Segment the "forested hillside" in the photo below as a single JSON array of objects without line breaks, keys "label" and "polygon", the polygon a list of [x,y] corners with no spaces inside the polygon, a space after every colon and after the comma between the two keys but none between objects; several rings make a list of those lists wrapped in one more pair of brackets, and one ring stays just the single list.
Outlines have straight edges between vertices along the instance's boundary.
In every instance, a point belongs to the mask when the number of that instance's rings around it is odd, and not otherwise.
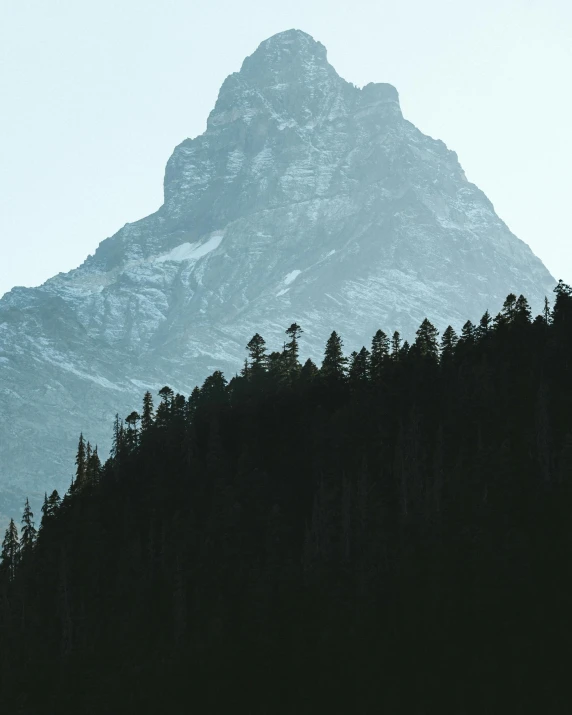
[{"label": "forested hillside", "polygon": [[459,337],[450,327],[440,336],[428,320],[422,323],[412,346],[378,330],[369,348],[344,358],[341,337],[332,332],[320,367],[300,360],[298,345],[302,327],[288,327],[282,351],[270,352],[258,334],[248,344],[244,370],[228,382],[216,371],[187,398],[163,387],[155,403],[148,392],[139,411],[115,421],[113,453],[104,464],[82,435],[78,446],[76,478],[65,496],[47,494],[37,535],[29,508],[25,509],[21,532],[13,521],[4,538],[0,582],[0,703],[5,713],[389,713],[570,713],[569,663],[572,539],[572,289],[560,281],[553,306],[533,320],[525,297],[509,295],[495,319],[486,313],[477,326],[467,321]]}]

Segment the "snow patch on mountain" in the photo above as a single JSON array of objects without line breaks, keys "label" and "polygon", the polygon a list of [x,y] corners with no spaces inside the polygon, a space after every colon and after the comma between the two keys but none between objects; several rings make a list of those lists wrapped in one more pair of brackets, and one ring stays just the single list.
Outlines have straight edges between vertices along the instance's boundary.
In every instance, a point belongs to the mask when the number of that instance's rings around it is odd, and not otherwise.
[{"label": "snow patch on mountain", "polygon": [[297,269],[290,272],[285,276],[284,280],[284,284],[287,285],[291,284],[301,273],[301,272],[302,271]]},{"label": "snow patch on mountain", "polygon": [[220,245],[224,237],[224,233],[215,233],[206,242],[184,243],[174,248],[169,252],[154,259],[156,263],[191,261],[196,261],[213,251]]}]

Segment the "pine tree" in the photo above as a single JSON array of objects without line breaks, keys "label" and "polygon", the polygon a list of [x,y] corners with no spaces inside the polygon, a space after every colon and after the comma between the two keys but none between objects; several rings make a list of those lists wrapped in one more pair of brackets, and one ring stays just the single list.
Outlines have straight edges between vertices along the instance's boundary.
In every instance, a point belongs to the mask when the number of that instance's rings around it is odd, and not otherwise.
[{"label": "pine tree", "polygon": [[364,347],[362,347],[358,354],[355,350],[352,354],[350,362],[349,375],[350,382],[354,384],[361,383],[368,383],[370,376],[370,352]]},{"label": "pine tree", "polygon": [[[80,488],[85,483],[86,473],[86,447],[82,432],[79,439],[79,440],[75,463],[76,464],[75,487]],[[72,490],[74,487],[73,480],[72,482]]]},{"label": "pine tree", "polygon": [[300,369],[299,360],[299,339],[303,331],[301,327],[298,324],[294,323],[286,330],[286,335],[291,339],[284,345],[284,351],[285,363],[288,373],[296,372]]},{"label": "pine tree", "polygon": [[378,330],[373,337],[372,342],[370,363],[371,369],[371,376],[374,382],[378,382],[381,378],[385,364],[389,355],[389,340],[387,336],[382,330]]},{"label": "pine tree", "polygon": [[391,355],[394,362],[399,360],[401,345],[401,337],[399,332],[395,331],[392,336],[391,343]]},{"label": "pine tree", "polygon": [[187,418],[191,421],[193,420],[196,414],[197,409],[200,402],[200,389],[197,385],[192,391],[188,398],[187,403]]},{"label": "pine tree", "polygon": [[127,430],[126,439],[128,450],[133,451],[138,446],[139,440],[139,433],[137,425],[141,418],[138,412],[133,411],[125,418],[125,422],[127,425]]},{"label": "pine tree", "polygon": [[101,474],[101,462],[98,453],[97,445],[90,456],[88,460],[87,467],[87,481],[93,484],[99,482]]},{"label": "pine tree", "polygon": [[266,344],[264,339],[257,332],[252,338],[247,345],[247,349],[249,354],[250,362],[249,368],[252,370],[252,377],[257,376],[265,370],[267,357],[266,356]]},{"label": "pine tree", "polygon": [[315,378],[319,374],[319,370],[315,364],[310,358],[304,364],[300,372],[300,379],[304,381],[308,382]]},{"label": "pine tree", "polygon": [[515,316],[516,310],[517,299],[516,294],[510,293],[506,298],[503,304],[501,314],[505,322],[509,324],[513,322]]},{"label": "pine tree", "polygon": [[148,391],[144,394],[143,403],[143,407],[141,419],[141,430],[143,434],[147,433],[151,428],[153,424],[154,414],[154,410],[152,394]]},{"label": "pine tree", "polygon": [[476,330],[474,325],[469,319],[463,326],[462,328],[460,341],[466,345],[470,345],[474,343],[476,336]]},{"label": "pine tree", "polygon": [[228,404],[227,381],[223,374],[220,370],[216,370],[209,376],[205,380],[201,388],[200,393],[202,403],[208,403],[213,406],[219,406]]},{"label": "pine tree", "polygon": [[59,509],[62,501],[57,490],[54,490],[48,499],[48,516],[52,517],[56,516]]},{"label": "pine tree", "polygon": [[416,333],[416,340],[414,344],[414,347],[417,353],[423,357],[437,359],[439,349],[437,339],[439,332],[427,318],[424,319]]},{"label": "pine tree", "polygon": [[4,540],[2,544],[2,548],[0,560],[0,567],[3,572],[6,573],[9,581],[13,581],[20,558],[20,547],[18,535],[18,531],[13,519],[11,519],[9,526],[6,530]]},{"label": "pine tree", "polygon": [[40,531],[43,530],[49,518],[49,511],[50,507],[46,491],[45,493],[44,501],[41,508],[42,516],[40,524]]},{"label": "pine tree", "polygon": [[336,332],[333,330],[326,344],[323,363],[322,361],[321,374],[327,377],[343,378],[345,376],[347,360],[344,356],[342,350],[343,342]]},{"label": "pine tree", "polygon": [[159,394],[161,401],[157,409],[156,414],[155,423],[158,428],[166,429],[169,423],[171,418],[174,400],[174,391],[169,386],[165,386],[159,390]]},{"label": "pine tree", "polygon": [[493,320],[488,310],[487,309],[479,321],[479,325],[476,329],[476,336],[480,339],[482,339],[489,335],[491,331],[491,325]]},{"label": "pine tree", "polygon": [[543,309],[542,316],[545,326],[551,325],[552,321],[552,313],[549,302],[547,297],[545,296]]},{"label": "pine tree", "polygon": [[452,360],[458,340],[455,330],[449,325],[444,331],[442,336],[440,350],[441,356],[441,360],[443,363],[447,363]]},{"label": "pine tree", "polygon": [[30,553],[35,543],[37,536],[37,532],[33,520],[33,514],[28,499],[26,499],[22,520],[21,537],[21,552],[23,557]]},{"label": "pine tree", "polygon": [[560,280],[554,290],[556,296],[552,316],[554,326],[558,330],[563,327],[566,326],[569,331],[572,324],[572,287]]},{"label": "pine tree", "polygon": [[530,323],[532,318],[531,310],[527,300],[523,295],[520,295],[515,304],[514,309],[514,315],[513,319],[514,323],[521,325],[526,325]]}]

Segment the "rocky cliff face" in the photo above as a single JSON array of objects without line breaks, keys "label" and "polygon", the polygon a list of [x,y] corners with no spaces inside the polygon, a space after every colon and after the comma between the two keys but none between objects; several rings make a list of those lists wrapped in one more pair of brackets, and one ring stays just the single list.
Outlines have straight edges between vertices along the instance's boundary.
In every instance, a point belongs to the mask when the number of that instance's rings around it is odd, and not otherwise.
[{"label": "rocky cliff face", "polygon": [[57,276],[35,289],[14,288],[0,302],[0,512],[19,511],[24,493],[37,498],[45,489],[66,488],[73,471],[73,456],[79,431],[108,448],[112,416],[138,407],[143,390],[168,385],[187,393],[214,368],[233,375],[243,363],[246,341],[259,331],[273,350],[281,347],[284,329],[295,320],[305,329],[302,353],[318,360],[331,329],[341,332],[348,350],[362,347],[379,327],[411,336],[426,315],[440,328],[460,325],[469,317],[477,319],[488,308],[496,312],[508,292],[524,293],[536,309],[555,283],[543,264],[503,223],[484,194],[466,179],[456,155],[441,142],[424,135],[402,116],[397,91],[389,84],[370,84],[360,89],[340,78],[327,60],[325,48],[303,32],[291,30],[268,39],[224,83],[203,135],[180,143],[166,165],[163,206],[154,214],[122,228],[77,269]]}]

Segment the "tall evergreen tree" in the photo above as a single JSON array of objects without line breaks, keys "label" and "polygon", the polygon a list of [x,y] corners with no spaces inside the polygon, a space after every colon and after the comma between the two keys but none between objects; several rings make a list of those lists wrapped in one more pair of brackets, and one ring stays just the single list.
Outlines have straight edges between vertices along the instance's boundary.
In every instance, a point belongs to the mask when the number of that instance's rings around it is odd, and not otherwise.
[{"label": "tall evergreen tree", "polygon": [[554,290],[556,296],[552,316],[555,327],[558,330],[565,326],[571,333],[572,315],[572,287],[560,280]]},{"label": "tall evergreen tree", "polygon": [[18,535],[18,530],[12,518],[6,531],[2,546],[0,561],[0,567],[3,572],[7,574],[8,580],[11,581],[15,578],[16,570],[20,560],[20,545]]},{"label": "tall evergreen tree", "polygon": [[463,345],[468,346],[473,344],[475,340],[476,336],[476,329],[472,321],[469,320],[465,322],[462,328],[461,334],[460,341]]},{"label": "tall evergreen tree", "polygon": [[391,356],[394,361],[398,361],[400,356],[401,344],[401,337],[399,332],[395,331],[392,336],[391,343]]},{"label": "tall evergreen tree", "polygon": [[125,418],[125,422],[127,425],[127,430],[126,439],[128,450],[131,451],[137,448],[139,441],[139,433],[137,425],[141,418],[138,412],[133,411]]},{"label": "tall evergreen tree", "polygon": [[358,353],[354,351],[351,357],[349,371],[349,379],[352,384],[367,383],[370,377],[370,352],[363,346]]},{"label": "tall evergreen tree", "polygon": [[546,326],[551,325],[552,321],[552,311],[547,297],[545,296],[543,309],[542,314],[543,321]]},{"label": "tall evergreen tree", "polygon": [[425,318],[416,332],[416,340],[414,344],[414,347],[417,353],[423,357],[427,357],[437,359],[439,351],[438,342],[437,340],[439,333],[435,326],[427,319]]},{"label": "tall evergreen tree", "polygon": [[33,519],[33,513],[30,506],[28,498],[27,497],[22,518],[21,539],[21,549],[22,557],[26,557],[26,555],[30,553],[35,543],[37,536],[37,531]]},{"label": "tall evergreen tree", "polygon": [[[76,464],[75,485],[76,487],[81,488],[85,482],[86,476],[86,468],[87,462],[85,441],[81,432],[79,440],[75,463]],[[73,487],[73,480],[72,482],[72,489]]]},{"label": "tall evergreen tree", "polygon": [[261,370],[265,367],[266,353],[266,342],[257,332],[251,339],[247,345],[251,366],[256,370]]},{"label": "tall evergreen tree", "polygon": [[454,355],[455,348],[458,341],[458,337],[454,329],[449,325],[444,331],[442,336],[440,349],[441,359],[443,363],[451,361]]},{"label": "tall evergreen tree", "polygon": [[48,499],[47,505],[48,507],[47,513],[48,517],[52,517],[56,516],[61,505],[62,501],[57,490],[53,490],[53,491]]},{"label": "tall evergreen tree", "polygon": [[381,330],[377,330],[372,340],[371,355],[370,362],[372,379],[376,382],[380,380],[384,368],[389,355],[389,340],[386,334]]},{"label": "tall evergreen tree", "polygon": [[299,362],[299,340],[303,330],[297,323],[293,323],[286,331],[286,335],[289,337],[289,341],[285,344],[284,349],[285,364],[288,372],[290,373],[298,371],[300,367]]},{"label": "tall evergreen tree", "polygon": [[482,339],[489,335],[491,331],[491,327],[493,320],[488,310],[487,309],[479,321],[479,325],[476,329],[476,334],[479,339]]},{"label": "tall evergreen tree", "polygon": [[143,406],[141,420],[141,431],[144,433],[148,433],[151,428],[153,424],[154,416],[154,408],[152,394],[148,391],[144,394],[143,402]]},{"label": "tall evergreen tree", "polygon": [[517,300],[516,294],[510,293],[506,298],[503,304],[501,314],[505,322],[509,324],[513,322],[515,316]]},{"label": "tall evergreen tree", "polygon": [[520,295],[517,300],[514,307],[514,314],[513,321],[520,325],[525,325],[531,322],[532,316],[531,310],[528,302],[526,298],[522,295]]},{"label": "tall evergreen tree", "polygon": [[99,482],[101,474],[101,462],[98,453],[97,444],[95,448],[92,452],[88,460],[87,467],[87,481],[90,483],[95,484]]},{"label": "tall evergreen tree", "polygon": [[324,357],[321,368],[321,374],[327,377],[344,378],[346,371],[347,358],[344,357],[342,349],[344,343],[334,330],[328,339],[325,349]]}]

